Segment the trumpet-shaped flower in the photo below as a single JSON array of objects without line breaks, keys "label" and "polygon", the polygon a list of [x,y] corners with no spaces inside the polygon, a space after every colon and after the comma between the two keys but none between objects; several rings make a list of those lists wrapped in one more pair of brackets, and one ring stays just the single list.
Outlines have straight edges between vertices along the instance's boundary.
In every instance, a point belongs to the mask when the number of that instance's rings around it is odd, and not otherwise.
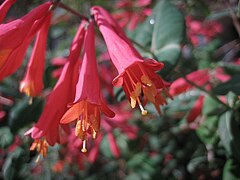
[{"label": "trumpet-shaped flower", "polygon": [[[48,98],[46,104],[42,113],[36,125],[24,134],[31,134],[31,138],[35,139],[35,144],[44,144],[44,146],[38,145],[34,145],[32,149],[35,147],[40,147],[37,149],[44,157],[44,153],[40,152],[45,152],[41,147],[46,148],[45,147],[46,143],[42,143],[46,138],[47,144],[53,145],[60,142],[59,131],[61,130],[60,121],[61,118],[67,109],[67,104],[74,100],[75,91],[75,87],[77,83],[78,77],[78,71],[80,62],[79,58],[82,46],[85,32],[85,23],[87,22],[82,22],[75,37],[73,41],[70,49],[70,53],[68,57],[68,62],[64,66],[62,73],[57,83]],[[66,127],[61,127],[66,129],[67,131]]]},{"label": "trumpet-shaped flower", "polygon": [[94,36],[94,26],[93,21],[90,21],[85,37],[84,44],[83,60],[79,76],[79,79],[76,88],[76,92],[75,99],[71,107],[64,115],[61,120],[61,123],[66,124],[71,122],[77,120],[75,131],[76,136],[83,140],[83,145],[82,152],[87,152],[86,143],[88,134],[90,134],[94,140],[97,136],[98,132],[100,128],[100,112],[103,112],[106,116],[111,117],[115,115],[106,105],[102,98],[100,90],[100,83],[98,75],[97,64],[95,55]]},{"label": "trumpet-shaped flower", "polygon": [[37,34],[36,41],[33,50],[27,69],[25,76],[23,80],[20,84],[20,92],[25,92],[27,95],[32,97],[40,94],[43,88],[43,79],[42,81],[44,70],[44,63],[45,61],[46,47],[48,30],[50,25],[51,17],[52,14],[50,13],[43,25]]},{"label": "trumpet-shaped flower", "polygon": [[0,9],[0,23],[2,23],[5,17],[8,12],[8,11],[11,7],[16,1],[17,0],[6,0],[1,4]]},{"label": "trumpet-shaped flower", "polygon": [[0,25],[0,80],[9,75],[13,73],[18,69],[21,64],[26,53],[28,47],[34,36],[39,30],[42,26],[49,14],[51,10],[52,2],[47,2],[34,9],[22,18],[13,21],[9,23]]},{"label": "trumpet-shaped flower", "polygon": [[151,59],[144,60],[141,56],[133,46],[120,27],[117,23],[106,10],[101,7],[95,6],[91,9],[93,15],[102,34],[106,43],[111,59],[118,71],[119,75],[112,81],[115,86],[122,86],[124,91],[131,103],[131,107],[134,108],[138,104],[141,110],[143,115],[146,115],[147,113],[142,104],[143,99],[141,99],[142,93],[143,92],[145,99],[153,103],[158,111],[159,113],[160,111],[159,105],[166,104],[165,96],[169,96],[167,89],[165,84],[159,75],[154,72],[163,69],[164,64]]}]

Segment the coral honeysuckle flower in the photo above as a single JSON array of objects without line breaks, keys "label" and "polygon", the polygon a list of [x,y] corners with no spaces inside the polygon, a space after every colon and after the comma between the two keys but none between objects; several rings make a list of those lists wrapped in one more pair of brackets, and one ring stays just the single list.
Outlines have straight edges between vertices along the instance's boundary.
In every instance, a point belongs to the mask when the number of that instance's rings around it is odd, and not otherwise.
[{"label": "coral honeysuckle flower", "polygon": [[[72,43],[70,50],[70,54],[69,54],[67,63],[64,66],[63,70],[59,79],[53,90],[47,99],[46,104],[42,113],[36,125],[24,134],[26,135],[31,134],[31,138],[35,139],[35,143],[39,144],[46,140],[47,144],[52,146],[56,143],[60,143],[59,131],[61,130],[60,121],[61,118],[67,109],[67,104],[74,100],[75,92],[75,87],[77,83],[79,71],[79,67],[80,63],[79,58],[83,42],[85,31],[85,21],[83,21],[80,26],[76,35]],[[45,152],[44,150],[41,150],[41,148],[46,146],[40,146],[39,150],[37,149],[38,152],[43,155],[42,151]],[[67,129],[63,125],[62,128]]]},{"label": "coral honeysuckle flower", "polygon": [[203,105],[204,97],[203,95],[200,95],[194,104],[193,107],[189,112],[188,116],[186,118],[187,122],[189,123],[193,122],[196,118],[202,114],[202,109]]},{"label": "coral honeysuckle flower", "polygon": [[32,97],[36,96],[40,94],[43,88],[43,78],[45,57],[46,51],[47,37],[48,31],[50,24],[52,13],[50,13],[46,19],[46,20],[41,28],[37,34],[36,40],[29,63],[27,69],[24,79],[21,81],[20,86],[20,92],[25,92],[25,94]]},{"label": "coral honeysuckle flower", "polygon": [[8,12],[8,11],[11,7],[16,1],[17,0],[6,0],[1,4],[0,9],[0,25],[2,23],[5,17]]},{"label": "coral honeysuckle flower", "polygon": [[75,135],[83,141],[83,145],[82,152],[87,152],[86,143],[88,134],[90,134],[94,140],[96,138],[100,127],[100,112],[103,112],[106,116],[111,117],[115,115],[107,106],[103,100],[101,94],[100,87],[100,83],[98,75],[97,65],[95,53],[95,47],[94,26],[93,21],[90,21],[87,31],[85,36],[84,45],[83,59],[78,82],[76,88],[76,94],[75,99],[71,107],[64,115],[61,120],[61,123],[66,124],[71,122],[77,120],[75,131]]},{"label": "coral honeysuckle flower", "polygon": [[51,2],[47,2],[34,9],[22,18],[13,21],[6,24],[0,24],[0,80],[13,73],[18,69],[21,64],[26,53],[28,47],[32,40],[34,36],[39,30],[42,26],[51,11],[52,4]]},{"label": "coral honeysuckle flower", "polygon": [[[207,69],[201,69],[196,71],[189,73],[191,74],[186,75],[186,79],[195,83],[199,86],[202,86],[209,82],[210,78],[208,71],[210,71]],[[189,84],[184,78],[180,78],[176,80],[171,84],[170,93],[173,96],[175,96],[185,92],[194,87],[192,86],[194,85]]]},{"label": "coral honeysuckle flower", "polygon": [[112,81],[115,86],[122,86],[124,91],[131,103],[131,107],[134,108],[138,104],[142,112],[142,115],[146,115],[147,113],[143,106],[141,101],[143,101],[141,98],[143,92],[145,99],[153,103],[158,111],[159,113],[160,111],[159,105],[166,104],[165,96],[169,96],[167,89],[165,84],[159,75],[154,72],[163,69],[164,64],[151,59],[144,60],[141,56],[133,46],[120,27],[117,23],[106,10],[98,6],[94,6],[91,10],[94,17],[106,43],[111,59],[118,71],[119,75]]}]

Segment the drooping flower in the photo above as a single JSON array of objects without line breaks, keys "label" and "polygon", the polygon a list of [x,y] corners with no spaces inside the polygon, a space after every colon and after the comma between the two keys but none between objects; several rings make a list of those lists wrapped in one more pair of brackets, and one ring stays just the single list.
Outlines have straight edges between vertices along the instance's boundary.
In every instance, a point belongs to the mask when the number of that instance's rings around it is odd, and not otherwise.
[{"label": "drooping flower", "polygon": [[194,104],[192,109],[190,111],[186,118],[187,122],[189,123],[193,122],[196,118],[202,114],[202,109],[203,105],[204,97],[203,95],[200,95]]},{"label": "drooping flower", "polygon": [[25,92],[25,94],[32,97],[36,96],[40,94],[43,88],[43,79],[44,67],[46,50],[47,38],[48,30],[50,25],[51,17],[51,12],[46,19],[44,23],[41,28],[37,34],[36,40],[35,43],[30,60],[29,61],[25,76],[23,80],[21,81],[20,86],[20,92]]},{"label": "drooping flower", "polygon": [[21,64],[26,53],[28,47],[32,40],[34,36],[39,30],[42,26],[49,14],[51,10],[52,4],[51,2],[47,2],[34,9],[22,18],[18,19],[6,24],[1,24],[0,27],[0,80],[13,73],[18,69]]},{"label": "drooping flower", "polygon": [[[79,58],[82,46],[85,32],[85,21],[83,21],[80,26],[70,48],[70,52],[67,63],[65,64],[61,75],[58,81],[53,90],[47,99],[46,104],[42,113],[36,125],[24,134],[31,134],[31,136],[35,141],[32,149],[38,148],[36,149],[44,156],[45,154],[46,144],[53,145],[60,142],[59,132],[60,134],[63,127],[64,131],[68,127],[65,127],[60,124],[60,120],[63,115],[67,109],[67,104],[74,100],[75,91],[75,87],[77,83],[78,77],[78,71],[80,62]],[[44,143],[46,139],[46,143]]]},{"label": "drooping flower", "polygon": [[[172,96],[176,96],[182,94],[192,90],[197,87],[187,81],[188,80],[192,82],[198,86],[203,87],[207,90],[209,91],[211,90],[213,85],[220,82],[224,82],[230,79],[229,75],[225,74],[222,68],[217,68],[213,70],[207,69],[202,69],[192,72],[185,76],[185,78],[179,78],[172,83],[171,85],[170,92]],[[186,117],[187,122],[191,125],[192,128],[196,128],[200,125],[195,123],[198,118],[202,116],[202,110],[206,94],[200,94],[198,98],[196,100],[193,106],[188,113]],[[221,101],[225,103],[223,97],[224,96],[220,97]]]},{"label": "drooping flower", "polygon": [[188,37],[193,45],[196,46],[202,46],[209,42],[211,40],[218,34],[221,32],[222,32],[223,28],[221,24],[219,22],[215,21],[209,21],[201,22],[203,21],[193,19],[191,16],[187,16],[186,19],[187,33]]},{"label": "drooping flower", "polygon": [[[208,69],[201,69],[196,71],[195,71],[187,75],[186,74],[186,79],[195,83],[199,86],[201,86],[205,85],[209,82],[210,78],[208,71]],[[179,78],[176,80],[171,84],[170,93],[173,96],[175,96],[185,92],[194,87],[193,86],[193,85],[188,83],[184,78]]]},{"label": "drooping flower", "polygon": [[5,17],[8,12],[8,11],[11,7],[16,1],[17,0],[6,0],[1,4],[0,9],[0,25],[2,23]]},{"label": "drooping flower", "polygon": [[114,113],[109,109],[103,100],[101,95],[100,84],[98,75],[97,64],[95,55],[94,36],[94,26],[93,21],[90,21],[85,37],[84,43],[83,60],[82,65],[80,70],[79,79],[76,88],[76,92],[75,99],[71,107],[64,115],[61,120],[61,123],[66,124],[71,122],[77,120],[75,131],[75,135],[83,141],[83,145],[82,152],[87,152],[86,145],[88,133],[94,140],[97,136],[98,132],[100,128],[100,112],[102,112],[109,117],[113,117]]},{"label": "drooping flower", "polygon": [[[159,75],[154,72],[163,69],[164,64],[156,61],[152,59],[146,59],[145,61],[133,46],[130,41],[126,36],[123,31],[117,23],[107,11],[101,7],[97,6],[93,6],[91,10],[97,24],[103,36],[107,46],[109,54],[113,63],[117,69],[119,74],[113,81],[114,86],[122,86],[125,93],[131,103],[132,109],[138,104],[144,116],[147,112],[142,105],[142,101],[145,100],[152,102],[155,106],[159,113],[160,111],[159,105],[166,104],[165,96],[169,96],[166,86],[164,82]],[[145,99],[141,99],[142,91]]]}]

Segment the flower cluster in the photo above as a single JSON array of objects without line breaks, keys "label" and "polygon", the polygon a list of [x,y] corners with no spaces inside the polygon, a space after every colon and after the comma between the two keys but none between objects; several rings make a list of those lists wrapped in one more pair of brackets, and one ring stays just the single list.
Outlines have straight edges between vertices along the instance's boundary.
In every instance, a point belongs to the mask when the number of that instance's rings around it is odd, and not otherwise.
[{"label": "flower cluster", "polygon": [[120,9],[113,14],[113,15],[116,20],[118,20],[119,23],[121,27],[126,27],[130,30],[133,31],[136,27],[138,23],[143,21],[146,17],[151,15],[153,9],[149,8],[150,3],[151,5],[152,0],[121,0],[123,1],[118,1],[115,5],[116,9]]},{"label": "flower cluster", "polygon": [[198,20],[194,20],[191,16],[187,16],[186,19],[186,25],[188,30],[187,34],[190,40],[194,46],[200,46],[205,44],[215,37],[218,33],[222,32],[223,28],[221,24],[219,22],[215,21],[210,21],[202,22]]},{"label": "flower cluster", "polygon": [[[94,23],[96,23],[106,43],[109,55],[119,74],[112,82],[114,86],[121,86],[130,102],[132,108],[139,106],[143,116],[147,114],[144,104],[149,101],[154,104],[158,112],[160,112],[160,105],[166,104],[166,97],[171,97],[168,91],[168,86],[156,72],[162,69],[164,64],[152,59],[144,59],[134,47],[121,28],[111,15],[104,8],[97,6],[91,8],[92,18],[82,20],[74,39],[70,48],[68,57],[62,59],[56,64],[65,65],[56,72],[54,76],[59,78],[55,86],[48,97],[42,113],[37,123],[29,130],[24,134],[29,135],[35,140],[30,149],[32,150],[36,149],[44,158],[47,155],[48,145],[52,146],[56,143],[61,143],[64,136],[70,134],[73,124],[75,127],[75,136],[82,140],[82,152],[87,152],[87,142],[89,138],[96,139],[99,135],[98,143],[102,136],[100,132],[101,114],[102,112],[106,117],[102,125],[106,132],[109,140],[113,146],[111,148],[117,158],[119,154],[110,126],[114,127],[118,124],[125,131],[129,131],[129,134],[133,134],[135,130],[127,126],[125,128],[123,122],[116,123],[119,118],[112,122],[110,118],[114,118],[115,114],[107,105],[101,90],[95,50],[95,36]],[[47,39],[52,15],[58,4],[53,2],[46,2],[33,10],[23,17],[8,23],[0,25],[0,80],[14,73],[21,65],[28,48],[35,37],[35,41],[31,56],[28,64],[24,78],[20,83],[20,91],[31,97],[39,95],[44,87],[42,77],[43,79]],[[11,0],[7,0],[0,6],[0,23],[7,11],[15,1]],[[58,60],[59,59],[55,59],[55,64]]]}]

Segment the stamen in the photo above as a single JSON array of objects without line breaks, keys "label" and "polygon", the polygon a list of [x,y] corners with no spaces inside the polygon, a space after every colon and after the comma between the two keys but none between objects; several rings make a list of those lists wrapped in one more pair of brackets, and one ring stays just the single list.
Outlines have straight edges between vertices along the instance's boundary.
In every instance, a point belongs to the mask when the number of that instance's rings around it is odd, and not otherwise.
[{"label": "stamen", "polygon": [[34,162],[38,163],[40,159],[40,153],[37,157],[36,161]]},{"label": "stamen", "polygon": [[147,110],[145,110],[140,101],[138,97],[137,100],[139,106],[141,110],[141,114],[143,115],[147,115],[148,111],[147,113]]},{"label": "stamen", "polygon": [[83,146],[81,150],[84,154],[85,153],[87,152],[86,145],[86,140],[83,141]]},{"label": "stamen", "polygon": [[32,105],[33,101],[33,97],[29,97],[29,99],[28,104],[31,105]]}]

